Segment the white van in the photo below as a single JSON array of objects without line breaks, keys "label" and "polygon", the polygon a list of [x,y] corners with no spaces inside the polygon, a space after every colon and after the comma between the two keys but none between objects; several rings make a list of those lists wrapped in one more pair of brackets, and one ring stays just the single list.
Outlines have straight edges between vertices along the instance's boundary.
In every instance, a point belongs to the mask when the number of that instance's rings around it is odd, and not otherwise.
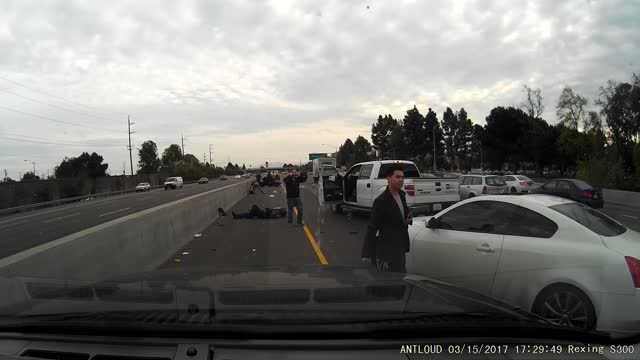
[{"label": "white van", "polygon": [[165,180],[164,185],[164,190],[181,188],[183,187],[183,181],[182,177],[170,177]]}]

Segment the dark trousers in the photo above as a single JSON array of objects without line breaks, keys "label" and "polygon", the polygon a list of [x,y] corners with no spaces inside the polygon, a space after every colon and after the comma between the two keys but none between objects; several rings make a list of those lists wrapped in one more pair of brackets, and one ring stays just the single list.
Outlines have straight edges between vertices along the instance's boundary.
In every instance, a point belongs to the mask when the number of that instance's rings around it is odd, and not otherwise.
[{"label": "dark trousers", "polygon": [[376,259],[376,266],[379,271],[390,272],[406,273],[406,259],[404,254],[401,256],[397,256],[390,260],[388,259],[379,259],[381,258]]},{"label": "dark trousers", "polygon": [[302,224],[303,211],[303,207],[302,202],[300,198],[287,198],[288,212],[288,222],[291,223],[293,222],[294,207],[297,208],[298,213],[297,218],[297,222],[298,224]]}]

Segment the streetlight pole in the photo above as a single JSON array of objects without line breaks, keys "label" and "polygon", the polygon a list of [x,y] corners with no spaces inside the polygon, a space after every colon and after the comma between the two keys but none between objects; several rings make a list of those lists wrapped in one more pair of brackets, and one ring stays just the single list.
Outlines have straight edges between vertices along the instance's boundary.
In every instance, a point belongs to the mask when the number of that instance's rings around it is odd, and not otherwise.
[{"label": "streetlight pole", "polygon": [[322,144],[320,145],[332,147],[335,149],[335,150],[336,155],[338,151],[338,147],[328,144]]}]

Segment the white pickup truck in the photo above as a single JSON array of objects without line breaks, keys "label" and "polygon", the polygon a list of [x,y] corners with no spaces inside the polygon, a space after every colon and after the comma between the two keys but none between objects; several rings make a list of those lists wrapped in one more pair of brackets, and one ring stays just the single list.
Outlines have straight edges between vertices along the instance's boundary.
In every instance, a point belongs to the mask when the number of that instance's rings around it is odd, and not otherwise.
[{"label": "white pickup truck", "polygon": [[396,160],[386,160],[360,163],[353,166],[342,176],[338,173],[336,168],[331,166],[322,166],[320,173],[320,180],[318,184],[318,194],[320,204],[331,204],[333,211],[340,213],[343,208],[368,211],[372,209],[373,201],[386,189],[387,181],[385,174],[387,169],[394,165],[401,165],[404,169],[405,180],[403,189],[406,193],[407,204],[414,214],[437,212],[455,203],[460,201],[459,182],[455,179],[421,178],[417,167],[412,161]]}]

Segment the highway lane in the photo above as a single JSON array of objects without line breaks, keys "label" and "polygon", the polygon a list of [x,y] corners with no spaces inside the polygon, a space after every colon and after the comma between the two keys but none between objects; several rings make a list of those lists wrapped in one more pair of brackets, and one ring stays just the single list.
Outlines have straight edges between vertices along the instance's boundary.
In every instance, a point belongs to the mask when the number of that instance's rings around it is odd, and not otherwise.
[{"label": "highway lane", "polygon": [[[201,237],[195,239],[177,252],[161,268],[192,267],[212,267],[218,269],[222,268],[267,265],[323,264],[321,257],[326,260],[325,265],[336,266],[361,267],[361,251],[369,218],[367,213],[355,213],[335,214],[328,208],[320,208],[318,204],[316,185],[310,182],[301,185],[301,192],[304,208],[304,222],[308,230],[308,235],[303,228],[289,226],[284,219],[272,220],[233,220],[230,215],[213,224],[204,231]],[[252,204],[264,207],[286,207],[286,201],[283,189],[271,188],[262,188],[267,194],[257,193],[246,197],[233,207],[232,211],[247,211]],[[637,206],[622,207],[610,204],[602,211],[635,230],[640,230],[640,222],[631,216],[640,216]],[[315,250],[313,242],[317,245],[319,252]]]},{"label": "highway lane", "polygon": [[4,217],[0,218],[0,259],[19,252],[109,221],[150,208],[213,189],[246,180],[232,178],[226,181],[213,180],[206,184],[187,184],[181,189],[172,190],[156,189],[148,192],[132,193],[106,198],[100,198],[67,205]]},{"label": "highway lane", "polygon": [[368,216],[347,216],[333,213],[328,209],[320,209],[312,183],[301,184],[305,228],[287,224],[286,218],[278,219],[242,219],[234,220],[231,216],[231,211],[246,212],[254,204],[263,207],[286,207],[286,194],[282,188],[262,188],[266,194],[258,193],[246,197],[236,204],[227,216],[208,227],[203,233],[173,255],[161,268],[182,268],[186,267],[223,269],[262,266],[326,265],[335,266],[362,267],[360,253]]}]

